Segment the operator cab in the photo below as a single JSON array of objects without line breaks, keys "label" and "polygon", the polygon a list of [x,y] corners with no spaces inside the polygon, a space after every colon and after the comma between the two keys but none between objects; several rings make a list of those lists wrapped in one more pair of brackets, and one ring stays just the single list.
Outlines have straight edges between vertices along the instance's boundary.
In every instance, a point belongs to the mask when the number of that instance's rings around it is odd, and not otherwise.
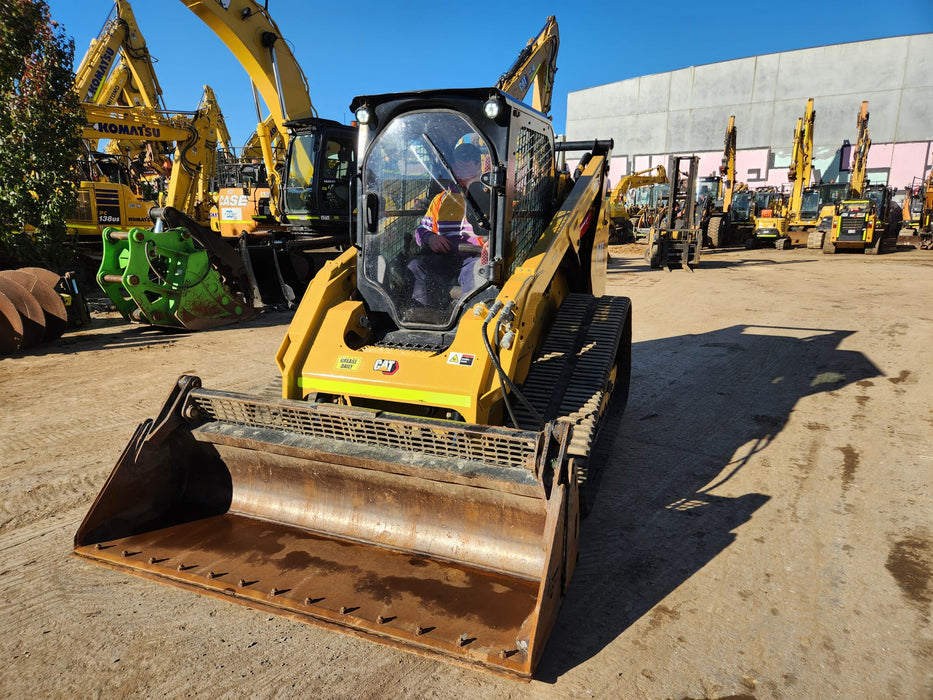
[{"label": "operator cab", "polygon": [[806,220],[813,220],[819,218],[820,208],[820,191],[814,188],[805,190],[802,194],[800,213],[800,218]]},{"label": "operator cab", "polygon": [[705,206],[706,201],[716,203],[721,209],[722,203],[721,180],[714,176],[698,177],[696,202],[699,207]]},{"label": "operator cab", "polygon": [[734,222],[748,222],[752,215],[752,210],[751,193],[747,190],[741,190],[733,195],[730,211],[730,219]]},{"label": "operator cab", "polygon": [[[479,301],[494,299],[507,276],[525,259],[551,219],[556,193],[552,126],[541,114],[493,88],[356,98],[351,106],[361,123],[359,211],[356,243],[359,248],[358,287],[370,310],[388,317],[387,334],[400,331],[424,337],[449,338],[461,315]],[[522,178],[516,178],[515,171],[519,161]]]},{"label": "operator cab", "polygon": [[866,187],[866,196],[872,203],[875,211],[884,217],[887,213],[888,193],[886,186],[880,185],[875,185]]},{"label": "operator cab", "polygon": [[351,233],[351,183],[356,171],[356,129],[331,120],[310,118],[286,123],[290,136],[283,181],[284,193],[284,214],[291,232],[311,236],[332,235],[349,237]]}]

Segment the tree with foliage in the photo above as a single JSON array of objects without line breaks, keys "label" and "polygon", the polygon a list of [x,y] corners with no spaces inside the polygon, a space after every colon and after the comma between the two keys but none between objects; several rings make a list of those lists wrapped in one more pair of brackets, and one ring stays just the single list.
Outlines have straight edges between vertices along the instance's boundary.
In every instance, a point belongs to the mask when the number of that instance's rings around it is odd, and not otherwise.
[{"label": "tree with foliage", "polygon": [[0,0],[0,261],[8,257],[13,265],[41,265],[57,269],[73,259],[73,246],[69,240],[65,220],[74,211],[77,201],[76,163],[81,143],[81,128],[84,123],[84,114],[74,90],[74,44],[52,19],[45,0]]}]

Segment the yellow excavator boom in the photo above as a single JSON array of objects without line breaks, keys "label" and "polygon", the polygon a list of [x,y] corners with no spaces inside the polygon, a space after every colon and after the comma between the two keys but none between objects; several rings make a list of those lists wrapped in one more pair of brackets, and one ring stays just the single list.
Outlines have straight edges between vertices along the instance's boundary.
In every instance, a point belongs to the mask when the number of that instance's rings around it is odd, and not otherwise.
[{"label": "yellow excavator boom", "polygon": [[610,197],[611,204],[615,204],[622,203],[626,194],[629,190],[647,185],[664,183],[668,181],[666,170],[664,166],[659,164],[647,169],[621,177],[612,190]]},{"label": "yellow excavator boom", "polygon": [[115,0],[115,17],[108,20],[99,36],[94,39],[76,71],[75,90],[83,102],[98,103],[100,94],[109,73],[120,56],[123,60],[125,68],[129,70],[143,105],[154,109],[165,108],[161,101],[162,91],[154,71],[150,54],[129,2],[125,0]]},{"label": "yellow excavator boom", "polygon": [[211,0],[181,0],[185,5],[206,24],[227,46],[247,72],[273,116],[279,133],[285,133],[284,125],[286,121],[318,116],[310,99],[307,79],[275,22],[264,8],[251,0],[232,0],[222,3]]},{"label": "yellow excavator boom", "polygon": [[862,101],[857,119],[857,140],[852,159],[850,179],[849,198],[857,198],[862,196],[866,182],[868,153],[871,145],[868,127],[869,114],[867,101]]},{"label": "yellow excavator boom", "polygon": [[530,39],[510,69],[499,78],[497,88],[523,102],[529,89],[533,89],[531,107],[547,115],[550,110],[559,41],[558,25],[554,16],[549,16],[544,26],[537,36]]},{"label": "yellow excavator boom", "polygon": [[799,217],[804,189],[809,186],[812,174],[813,140],[813,130],[815,118],[814,101],[811,97],[807,103],[805,114],[803,118],[798,119],[794,140],[791,164],[788,170],[788,179],[792,184],[790,198],[786,206],[784,215],[793,219]]},{"label": "yellow excavator boom", "polygon": [[[289,139],[286,122],[317,117],[317,112],[311,101],[307,79],[277,25],[266,9],[252,0],[231,0],[221,3],[210,0],[181,0],[184,4],[220,38],[248,74],[252,84],[257,111],[256,143],[264,163],[272,195],[270,205],[273,212],[278,214],[281,208],[276,200],[279,189],[279,170]],[[270,119],[262,117],[257,94],[261,96],[270,112]],[[310,169],[310,163],[305,163],[304,167]]]},{"label": "yellow excavator boom", "polygon": [[736,135],[735,118],[733,114],[729,119],[724,139],[724,147],[720,171],[720,175],[722,183],[722,212],[730,212],[733,197],[736,187]]}]

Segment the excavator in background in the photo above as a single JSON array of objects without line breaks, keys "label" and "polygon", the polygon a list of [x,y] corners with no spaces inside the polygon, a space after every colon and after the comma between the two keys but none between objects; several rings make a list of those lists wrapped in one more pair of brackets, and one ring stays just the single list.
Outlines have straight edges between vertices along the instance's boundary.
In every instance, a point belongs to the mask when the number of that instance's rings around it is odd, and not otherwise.
[{"label": "excavator in background", "polygon": [[822,184],[818,187],[820,194],[820,214],[817,228],[811,232],[807,245],[808,249],[824,249],[828,247],[830,234],[836,214],[842,202],[847,199],[857,199],[861,197],[867,185],[867,162],[871,143],[868,126],[869,114],[867,101],[862,101],[857,117],[857,140],[851,156],[849,182]]},{"label": "excavator in background", "polygon": [[717,248],[744,242],[751,237],[755,226],[752,216],[752,199],[746,184],[736,182],[736,135],[735,118],[733,114],[729,119],[724,138],[724,149],[718,176],[699,178],[698,205],[700,209],[700,227],[705,245],[713,248]]},{"label": "excavator in background", "polygon": [[[104,149],[106,153],[125,157],[142,180],[152,190],[160,194],[160,206],[182,206],[182,202],[168,202],[165,198],[174,161],[172,155],[176,149],[176,143],[169,141],[136,140],[123,138],[109,140]],[[230,160],[233,156],[232,140],[213,88],[204,84],[202,97],[195,111],[205,111],[216,116],[216,125],[212,126],[215,146],[215,158],[209,161],[206,156],[198,159],[200,166],[197,187],[197,201],[203,210],[193,215],[200,221],[206,221],[210,207],[214,205],[212,191],[218,163]],[[176,113],[175,117],[170,118],[182,127],[192,118],[190,114]],[[154,114],[173,114],[166,110],[156,111],[137,107],[144,119]]]},{"label": "excavator in background", "polygon": [[[123,140],[154,140],[175,142],[175,154],[164,204],[184,211],[207,224],[210,205],[209,180],[215,164],[216,142],[220,112],[216,101],[209,99],[209,88],[205,87],[205,99],[194,113],[163,112],[137,107],[107,107],[84,104],[87,121],[83,133],[84,140],[93,142],[104,138],[119,142]],[[106,227],[146,226],[152,224],[147,211],[157,202],[140,198],[138,193],[139,181],[133,179],[128,168],[122,166],[118,156],[102,157],[98,154],[89,154],[87,178],[80,183],[78,208],[68,221],[69,228],[75,230],[81,243],[97,242]],[[109,163],[111,167],[106,169],[103,163]]]},{"label": "excavator in background", "polygon": [[[631,305],[627,298],[604,295],[609,228],[607,175],[611,141],[557,144],[548,117],[494,87],[427,91],[358,97],[350,104],[358,122],[360,163],[353,245],[320,269],[303,296],[276,356],[283,399],[205,389],[195,376],[180,377],[158,418],[141,424],[75,535],[74,552],[88,560],[234,602],[494,672],[529,678],[540,658],[575,565],[581,507],[592,500],[590,451],[606,415],[625,406],[631,359]],[[430,201],[442,193],[466,216],[480,245],[462,242],[444,254],[434,252],[421,233]],[[465,142],[478,154],[480,180],[469,185],[455,175],[453,151]],[[557,150],[585,150],[574,177],[557,169]]]},{"label": "excavator in background", "polygon": [[[144,108],[155,111],[167,111],[162,90],[155,71],[153,58],[128,0],[115,0],[114,5],[97,38],[93,39],[75,74],[75,91],[83,103],[101,106],[120,106]],[[172,142],[154,142],[125,140],[121,143],[109,142],[107,153],[126,155],[128,149],[135,158],[147,150],[158,153],[170,153],[173,147]],[[97,151],[97,143],[89,143],[90,151]]]},{"label": "excavator in background", "polygon": [[[150,225],[148,211],[156,203],[182,209],[199,221],[206,222],[211,204],[210,181],[214,174],[215,157],[204,148],[213,149],[211,141],[220,145],[221,154],[230,153],[230,137],[213,90],[207,85],[195,115],[168,112],[165,107],[153,60],[128,1],[118,0],[97,38],[93,39],[76,72],[75,89],[84,104],[93,127],[84,129],[85,153],[79,165],[83,175],[79,188],[79,207],[68,223],[80,241],[96,247],[104,228],[111,226],[127,228]],[[163,158],[177,150],[176,159],[167,166],[181,175],[166,187],[171,171],[163,168]],[[199,115],[208,115],[210,133],[205,132]],[[103,154],[98,149],[100,140],[107,141]]]},{"label": "excavator in background", "polygon": [[765,216],[763,210],[758,210],[755,220],[754,236],[748,248],[754,245],[769,244],[781,249],[807,243],[811,230],[819,224],[819,190],[811,185],[815,113],[813,107],[814,99],[809,98],[803,118],[798,118],[794,136],[792,156],[788,171],[788,180],[791,185],[790,195],[779,211],[775,211],[769,216]]},{"label": "excavator in background", "polygon": [[611,226],[610,231],[610,243],[627,243],[635,240],[635,228],[633,217],[638,209],[628,203],[627,198],[630,191],[643,187],[668,182],[667,173],[663,165],[657,165],[650,168],[621,177],[609,194],[609,206]]},{"label": "excavator in background", "polygon": [[[157,190],[142,178],[144,164],[132,158],[148,147],[149,153],[166,151],[171,142],[148,142],[143,138],[128,138],[108,140],[106,152],[99,151],[99,141],[110,136],[85,130],[84,139],[85,150],[78,163],[78,169],[81,174],[76,212],[67,220],[68,229],[75,234],[81,248],[96,251],[103,229],[108,226],[144,226],[149,223],[148,210],[156,204]],[[82,103],[94,107],[106,108],[121,106],[156,111],[164,108],[161,89],[153,67],[153,59],[128,1],[118,0],[98,35],[93,39],[76,71],[74,88]]]},{"label": "excavator in background", "polygon": [[212,202],[207,186],[215,163],[219,108],[207,98],[191,117],[148,112],[141,116],[139,108],[115,108],[84,107],[92,123],[86,128],[89,133],[105,133],[114,138],[147,136],[176,139],[178,143],[163,209],[147,209],[147,220],[155,214],[155,226],[107,226],[102,231],[103,253],[97,276],[98,283],[120,312],[128,319],[155,325],[199,330],[250,318],[261,304],[257,284],[248,265],[227,242],[210,229],[208,215]]},{"label": "excavator in background", "polygon": [[867,178],[867,161],[871,143],[868,127],[868,101],[861,104],[857,122],[858,138],[852,158],[851,173],[847,197],[835,205],[829,235],[824,237],[823,253],[831,254],[841,250],[860,250],[867,254],[875,254],[881,252],[886,238],[895,237],[900,226],[900,210],[894,205],[890,189],[883,185],[869,185]]},{"label": "excavator in background", "polygon": [[[240,158],[227,160],[222,166],[213,229],[240,249],[264,299],[282,299],[290,306],[296,303],[300,290],[320,266],[350,245],[352,219],[350,186],[356,173],[356,128],[318,116],[310,98],[306,77],[268,11],[252,0],[231,0],[222,4],[209,0],[182,0],[224,43],[250,76],[257,115],[257,131]],[[260,95],[271,113],[262,118]]]},{"label": "excavator in background", "polygon": [[[229,139],[223,116],[210,88],[204,85],[204,98],[194,113],[165,112],[136,107],[107,107],[84,104],[88,120],[82,136],[88,146],[78,164],[81,175],[78,192],[78,205],[66,222],[69,229],[76,237],[80,248],[90,252],[96,251],[104,229],[108,227],[132,228],[150,226],[152,222],[148,213],[153,206],[170,206],[181,209],[200,222],[207,224],[213,202],[211,183],[218,154],[229,152],[229,146],[218,149],[218,139]],[[168,160],[169,170],[142,168],[140,161],[120,152],[120,142],[138,143],[147,139],[174,143],[175,158]],[[107,152],[93,151],[88,145],[109,138]]]},{"label": "excavator in background", "polygon": [[633,226],[633,234],[636,240],[644,239],[650,236],[652,229],[660,225],[667,213],[667,205],[669,198],[669,182],[665,182],[646,186],[630,190],[627,196],[629,216]]},{"label": "excavator in background", "polygon": [[109,226],[132,227],[152,224],[147,211],[157,204],[157,195],[151,188],[147,188],[140,177],[123,157],[89,150],[79,159],[78,168],[80,175],[77,206],[66,222],[69,232],[75,236],[79,249],[89,252],[93,255],[98,252],[100,237],[104,229]]},{"label": "excavator in background", "polygon": [[902,227],[898,236],[897,244],[922,249],[933,249],[933,168],[926,179],[916,178],[905,190],[905,197],[902,207]]}]

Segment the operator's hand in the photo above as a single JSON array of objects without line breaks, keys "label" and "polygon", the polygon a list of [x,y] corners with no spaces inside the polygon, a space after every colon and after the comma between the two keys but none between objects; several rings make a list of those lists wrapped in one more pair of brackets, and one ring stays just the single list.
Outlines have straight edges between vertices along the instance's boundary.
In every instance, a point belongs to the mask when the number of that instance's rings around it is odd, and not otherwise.
[{"label": "operator's hand", "polygon": [[432,234],[428,240],[428,245],[433,252],[441,254],[450,252],[450,243],[447,238],[438,234]]}]

